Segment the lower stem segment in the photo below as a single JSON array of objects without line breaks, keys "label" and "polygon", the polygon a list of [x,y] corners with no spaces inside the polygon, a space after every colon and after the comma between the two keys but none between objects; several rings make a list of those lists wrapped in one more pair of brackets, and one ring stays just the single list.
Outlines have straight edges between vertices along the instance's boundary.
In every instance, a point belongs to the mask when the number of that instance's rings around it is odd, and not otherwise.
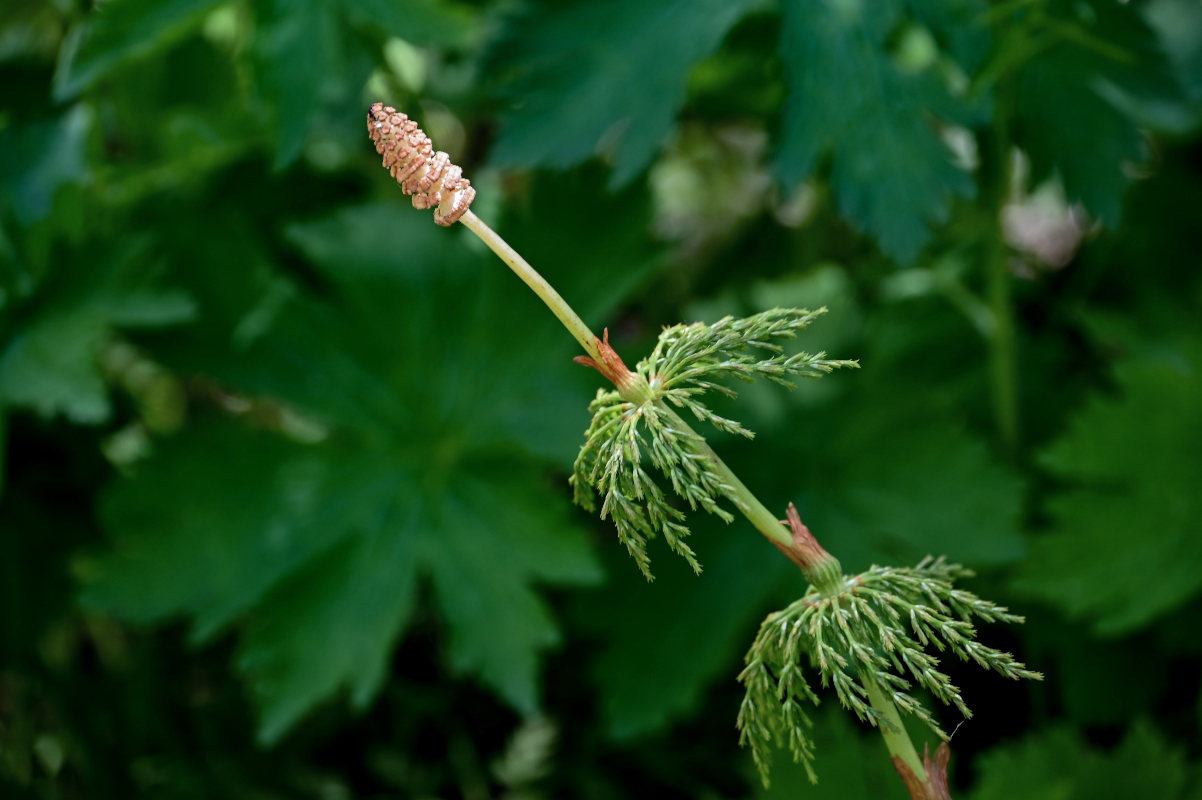
[{"label": "lower stem segment", "polygon": [[901,760],[922,783],[927,783],[927,774],[922,760],[919,756],[905,728],[895,705],[885,694],[878,684],[861,676],[861,683],[867,692],[872,707],[882,716],[884,721],[877,723],[890,755]]},{"label": "lower stem segment", "polygon": [[674,426],[696,440],[697,446],[710,462],[712,469],[729,489],[727,496],[756,529],[801,568],[807,580],[824,594],[833,596],[843,589],[843,575],[840,563],[822,548],[801,522],[794,507],[790,504],[790,522],[796,519],[796,524],[788,527],[755,496],[700,435],[695,432],[681,416],[661,402],[658,407],[669,416]]}]

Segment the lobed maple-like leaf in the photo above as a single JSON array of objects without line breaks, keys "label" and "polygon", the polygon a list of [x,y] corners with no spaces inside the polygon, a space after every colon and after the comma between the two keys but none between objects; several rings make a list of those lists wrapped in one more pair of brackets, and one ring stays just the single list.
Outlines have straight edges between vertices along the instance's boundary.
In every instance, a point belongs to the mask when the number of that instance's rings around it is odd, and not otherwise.
[{"label": "lobed maple-like leaf", "polygon": [[717,47],[729,29],[754,5],[754,0],[622,0],[601,4],[580,2],[563,9],[522,18],[495,58],[498,71],[510,72],[507,92],[511,105],[502,116],[492,160],[501,165],[568,167],[601,152],[612,156],[611,186],[620,186],[631,180],[659,151],[685,98],[690,69]]},{"label": "lobed maple-like leaf", "polygon": [[1091,620],[1098,631],[1111,635],[1139,629],[1202,592],[1202,501],[1197,490],[1202,480],[1202,347],[1193,339],[1173,358],[1146,356],[1121,364],[1116,371],[1120,391],[1115,398],[1094,397],[1063,436],[1044,453],[1044,463],[1069,483],[1048,503],[1054,525],[1036,544],[1015,585],[1074,616]]},{"label": "lobed maple-like leaf", "polygon": [[875,238],[888,255],[910,261],[930,238],[932,228],[948,219],[954,198],[973,196],[974,183],[939,136],[938,125],[971,117],[971,107],[951,94],[944,81],[930,69],[915,73],[902,70],[889,51],[889,38],[904,19],[905,5],[898,0],[871,4],[818,0],[812,3],[786,2],[780,48],[789,88],[775,172],[788,188],[811,175],[824,155],[831,154],[831,185],[840,213]]},{"label": "lobed maple-like leaf", "polygon": [[[1046,28],[1038,31],[1045,47],[1023,67],[1016,111],[1022,149],[1031,157],[1032,179],[1039,181],[1054,173],[1062,181],[1069,201],[1082,204],[1090,213],[1110,225],[1118,224],[1124,192],[1130,182],[1131,165],[1147,162],[1149,155],[1135,104],[1179,102],[1180,90],[1172,68],[1162,52],[1158,38],[1136,7],[1118,3],[1096,2],[1072,3],[1059,0],[1048,3]],[[1090,147],[1082,147],[1072,132],[1090,130]]]},{"label": "lobed maple-like leaf", "polygon": [[[237,662],[259,707],[259,737],[274,742],[316,704],[345,688],[356,708],[372,700],[387,675],[390,652],[414,613],[418,584],[425,581],[445,632],[445,659],[454,672],[475,677],[523,714],[536,709],[539,654],[559,641],[558,629],[535,584],[590,584],[601,576],[567,498],[541,479],[556,454],[572,450],[585,393],[569,360],[572,344],[511,275],[452,235],[393,205],[362,209],[296,227],[289,234],[329,281],[324,300],[294,287],[248,317],[258,318],[230,341],[236,357],[214,349],[215,331],[202,327],[182,332],[161,350],[167,363],[200,371],[251,398],[291,408],[305,423],[301,434],[264,430],[231,421],[214,422],[160,444],[154,457],[106,493],[104,519],[115,548],[89,566],[85,600],[125,618],[153,621],[181,615],[192,619],[194,639],[204,642],[240,624]],[[220,325],[254,282],[229,283],[227,271],[246,267],[212,259],[210,272],[191,276],[207,323]],[[363,220],[387,221],[366,243],[357,226]],[[640,254],[628,248],[624,258],[638,268]],[[525,445],[536,429],[543,442]],[[527,344],[515,351],[509,335]]]}]

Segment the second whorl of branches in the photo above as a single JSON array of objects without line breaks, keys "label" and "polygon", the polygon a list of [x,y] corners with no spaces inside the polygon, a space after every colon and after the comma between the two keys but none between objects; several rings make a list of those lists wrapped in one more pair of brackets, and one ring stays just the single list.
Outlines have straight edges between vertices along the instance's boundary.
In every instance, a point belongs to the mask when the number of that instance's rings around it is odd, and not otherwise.
[{"label": "second whorl of branches", "polygon": [[443,226],[449,226],[456,222],[468,209],[475,196],[475,192],[459,167],[451,163],[446,152],[434,151],[430,139],[415,122],[394,108],[378,102],[371,106],[367,115],[367,129],[378,153],[383,157],[383,166],[388,169],[406,194],[411,195],[413,206],[419,209],[435,208],[434,218],[436,223]]}]

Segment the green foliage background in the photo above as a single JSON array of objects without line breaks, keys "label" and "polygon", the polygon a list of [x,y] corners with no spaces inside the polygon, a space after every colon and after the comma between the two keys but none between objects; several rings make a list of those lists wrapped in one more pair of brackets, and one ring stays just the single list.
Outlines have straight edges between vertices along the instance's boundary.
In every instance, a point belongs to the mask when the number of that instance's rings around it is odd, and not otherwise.
[{"label": "green foliage background", "polygon": [[762,790],[734,732],[739,662],[762,616],[805,591],[798,572],[746,524],[695,518],[700,578],[658,548],[656,583],[645,584],[608,526],[572,507],[566,480],[599,378],[573,365],[571,337],[465,229],[437,229],[383,173],[363,129],[366,106],[379,98],[415,116],[479,187],[475,211],[500,229],[633,364],[664,325],[793,304],[832,309],[799,343],[863,365],[788,393],[753,385],[739,399],[756,441],[711,440],[771,508],[795,502],[817,537],[851,570],[943,553],[979,571],[971,589],[1029,616],[1022,629],[984,632],[1048,677],[1028,687],[952,667],[975,714],[953,737],[957,798],[1202,798],[1202,143],[1202,7],[1192,0],[884,0],[615,0],[611,2],[373,0],[5,0],[0,22],[0,795],[43,798],[904,797],[879,740],[827,703],[817,718],[819,785],[783,764]]}]

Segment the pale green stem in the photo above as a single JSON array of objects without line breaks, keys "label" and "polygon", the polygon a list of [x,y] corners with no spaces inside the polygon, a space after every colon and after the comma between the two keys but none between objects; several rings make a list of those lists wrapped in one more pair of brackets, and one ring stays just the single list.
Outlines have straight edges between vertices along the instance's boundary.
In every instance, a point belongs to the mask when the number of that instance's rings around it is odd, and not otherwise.
[{"label": "pale green stem", "polygon": [[503,239],[469,209],[459,220],[477,236],[519,276],[550,309],[594,361],[601,362],[601,357],[596,344],[596,338],[586,324],[554,289],[532,266]]},{"label": "pale green stem", "polygon": [[683,418],[673,410],[661,405],[671,418],[674,427],[679,427],[688,435],[695,436],[702,452],[711,462],[714,471],[730,489],[728,496],[741,513],[767,538],[775,543],[789,548],[793,541],[790,532],[780,520],[778,515],[774,514],[752,493],[700,435],[696,434]]},{"label": "pale green stem", "polygon": [[887,697],[876,682],[861,676],[861,683],[866,690],[872,707],[883,716],[885,724],[877,723],[890,755],[899,757],[922,783],[928,783],[928,775],[912,741],[907,733],[895,704]]}]

